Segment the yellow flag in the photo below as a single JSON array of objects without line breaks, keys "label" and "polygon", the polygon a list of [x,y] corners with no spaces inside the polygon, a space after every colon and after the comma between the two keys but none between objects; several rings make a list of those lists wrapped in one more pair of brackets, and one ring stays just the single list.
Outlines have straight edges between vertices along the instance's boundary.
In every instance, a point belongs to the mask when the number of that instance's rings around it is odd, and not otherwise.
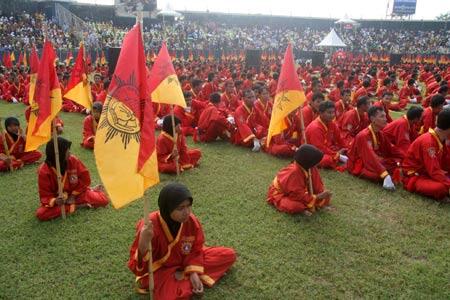
[{"label": "yellow flag", "polygon": [[84,55],[84,47],[81,43],[78,53],[76,61],[71,73],[71,76],[68,83],[67,87],[67,91],[64,97],[73,101],[79,104],[88,109],[91,109],[93,100],[92,99],[91,87],[89,82],[87,79],[87,73],[85,60]]}]

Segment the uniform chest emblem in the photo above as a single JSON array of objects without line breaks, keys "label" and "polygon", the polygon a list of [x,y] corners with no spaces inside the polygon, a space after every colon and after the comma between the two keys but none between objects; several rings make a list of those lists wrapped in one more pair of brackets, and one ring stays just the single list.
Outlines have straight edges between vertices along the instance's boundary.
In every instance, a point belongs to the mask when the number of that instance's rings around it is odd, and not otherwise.
[{"label": "uniform chest emblem", "polygon": [[181,246],[181,250],[184,255],[188,255],[191,251],[192,247],[192,242],[188,241],[183,241],[185,242],[182,242]]},{"label": "uniform chest emblem", "polygon": [[435,158],[436,156],[436,152],[435,148],[431,147],[427,150],[429,156],[432,158]]},{"label": "uniform chest emblem", "polygon": [[70,184],[77,184],[78,182],[78,178],[77,174],[73,174],[69,175],[69,180]]}]

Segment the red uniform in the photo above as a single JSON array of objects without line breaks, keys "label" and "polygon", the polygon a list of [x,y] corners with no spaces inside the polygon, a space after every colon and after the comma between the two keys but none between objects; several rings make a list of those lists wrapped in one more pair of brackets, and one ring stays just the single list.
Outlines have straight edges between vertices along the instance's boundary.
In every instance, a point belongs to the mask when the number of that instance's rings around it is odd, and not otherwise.
[{"label": "red uniform", "polygon": [[175,106],[174,109],[174,114],[181,122],[181,126],[182,134],[186,136],[193,136],[195,133],[195,129],[197,122],[197,121],[194,114],[190,111],[185,111],[187,110],[180,106]]},{"label": "red uniform", "polygon": [[450,183],[450,173],[449,175],[450,165],[448,159],[448,146],[442,143],[436,133],[433,129],[429,129],[429,131],[416,139],[410,146],[402,163],[404,176],[403,181],[405,189],[411,192],[415,192],[423,195],[437,199],[441,199],[449,195]]},{"label": "red uniform", "polygon": [[340,121],[339,125],[341,133],[341,137],[343,141],[347,148],[350,148],[351,144],[353,143],[354,139],[358,133],[368,126],[369,126],[370,122],[368,118],[366,111],[361,115],[356,108],[352,109],[352,110],[345,112]]},{"label": "red uniform", "polygon": [[[162,131],[158,137],[156,145],[158,164],[158,168],[161,173],[176,173],[176,162],[172,154],[175,145],[173,137],[166,132]],[[179,156],[178,161],[180,171],[182,171],[198,166],[198,162],[201,157],[201,151],[198,149],[188,149],[186,143],[185,137],[180,133],[177,138],[177,147]]]},{"label": "red uniform", "polygon": [[289,117],[285,118],[285,120],[287,123],[287,128],[281,133],[271,137],[271,141],[269,146],[267,147],[264,140],[263,146],[263,150],[268,153],[275,156],[284,157],[293,157],[298,146],[300,146],[299,132],[297,130],[297,126],[292,126],[293,123]]},{"label": "red uniform", "polygon": [[259,99],[257,99],[254,104],[254,108],[255,110],[259,115],[260,122],[262,126],[268,130],[268,129],[270,122],[272,111],[273,105],[270,101],[265,104]]},{"label": "red uniform", "polygon": [[278,84],[278,81],[274,79],[270,80],[268,87],[269,91],[271,97],[273,98],[275,97]]},{"label": "red uniform", "polygon": [[211,103],[203,110],[198,123],[198,139],[203,142],[210,142],[215,141],[219,137],[223,139],[228,139],[231,131],[231,127],[224,115],[222,114],[216,106]]},{"label": "red uniform", "polygon": [[221,96],[221,100],[219,106],[220,110],[224,111],[227,115],[233,114],[236,110],[239,105],[241,105],[241,101],[239,99],[237,95],[233,94],[230,95],[224,92]]},{"label": "red uniform", "polygon": [[95,136],[97,127],[97,123],[92,115],[87,115],[89,116],[86,116],[83,122],[83,131],[82,136],[83,134],[83,140],[81,144],[81,146],[88,149],[92,149],[94,148]]},{"label": "red uniform", "polygon": [[[35,162],[39,160],[43,155],[38,151],[24,152],[26,143],[24,138],[20,134],[15,142],[10,134],[5,131],[6,143],[7,144],[10,156],[13,156],[12,162],[11,162],[13,169],[17,169],[21,168],[25,164],[30,164]],[[7,171],[10,169],[4,161],[0,160],[0,171]],[[6,154],[3,143],[3,136],[0,135],[0,154]]]},{"label": "red uniform", "polygon": [[356,176],[360,176],[375,181],[379,181],[388,175],[393,173],[402,158],[401,153],[388,140],[382,131],[375,133],[370,124],[366,129],[362,130],[356,137],[348,152],[348,158],[347,167],[349,172]]},{"label": "red uniform", "polygon": [[233,139],[233,143],[239,145],[247,146],[251,146],[252,141],[254,137],[261,139],[267,135],[267,129],[262,125],[258,114],[253,107],[250,110],[244,103],[238,107],[234,115],[235,122],[237,127],[237,131],[236,131]]},{"label": "red uniform", "polygon": [[437,114],[434,113],[432,108],[431,107],[427,107],[424,111],[422,117],[422,125],[420,131],[421,135],[423,133],[429,132],[428,131],[430,128],[433,129],[437,126],[436,125]]},{"label": "red uniform", "polygon": [[323,192],[324,188],[318,169],[314,167],[311,168],[312,184],[313,187],[312,196],[308,189],[308,172],[301,167],[298,163],[294,162],[280,170],[269,187],[267,198],[267,202],[275,206],[280,211],[293,214],[294,213],[299,213],[307,209],[311,210],[329,205],[330,199],[316,200],[316,195]]},{"label": "red uniform", "polygon": [[335,104],[335,108],[336,122],[339,124],[342,118],[344,113],[352,109],[352,106],[348,105],[346,106],[342,100],[338,100]]},{"label": "red uniform", "polygon": [[[92,207],[99,207],[106,206],[109,201],[104,192],[90,188],[91,181],[89,172],[82,162],[76,156],[70,155],[67,161],[66,171],[63,175],[63,192],[68,197],[72,195],[75,196],[75,204],[65,204],[66,215],[72,213],[76,210],[76,205],[86,205]],[[56,170],[44,163],[38,168],[38,184],[41,206],[37,209],[36,214],[37,218],[44,221],[56,218],[61,215],[61,208],[55,204],[56,198],[58,194],[58,188]]]},{"label": "red uniform", "polygon": [[361,97],[364,96],[368,96],[368,92],[366,88],[364,87],[359,87],[361,88],[357,89],[352,100],[352,103],[356,104],[357,100]]},{"label": "red uniform", "polygon": [[[181,224],[177,236],[173,237],[168,226],[158,211],[150,213],[149,217],[153,227],[152,250],[152,267],[154,282],[153,298],[161,300],[182,299],[190,299],[193,294],[193,288],[189,278],[190,273],[196,272],[201,280],[206,286],[211,287],[224,275],[236,260],[236,254],[233,249],[224,247],[208,247],[204,245],[204,235],[201,224],[192,213],[186,222]],[[136,235],[130,250],[130,257],[128,263],[129,269],[135,274],[138,292],[143,293],[148,292],[149,281],[148,276],[148,262],[150,257],[148,252],[141,257],[138,252],[140,233],[145,222],[141,219],[136,226]],[[175,277],[176,270],[183,272],[184,279],[178,281]]]},{"label": "red uniform", "polygon": [[418,134],[418,130],[414,126],[410,126],[410,124],[406,116],[404,116],[390,123],[382,130],[384,134],[389,141],[393,145],[401,152],[403,157],[405,156],[408,149],[411,143],[417,138]]},{"label": "red uniform", "polygon": [[201,92],[200,91],[201,97],[200,101],[201,100],[205,101],[209,101],[209,98],[211,94],[218,91],[218,85],[213,82],[206,82],[203,86]]},{"label": "red uniform", "polygon": [[384,112],[385,112],[386,116],[387,123],[391,123],[393,120],[390,114],[389,107],[388,107],[383,103],[384,102],[380,100],[376,102],[373,105],[377,107],[383,108]]},{"label": "red uniform", "polygon": [[[318,113],[314,111],[312,107],[309,105],[307,105],[302,108],[303,119],[304,123],[304,127],[307,128],[307,127],[312,121],[318,117]],[[297,119],[298,125],[297,125],[300,129],[300,122],[301,124],[300,117],[300,111],[297,111]]]},{"label": "red uniform", "polygon": [[341,90],[338,88],[336,88],[332,90],[328,96],[329,100],[334,101],[332,102],[336,102],[340,100],[341,98]]}]

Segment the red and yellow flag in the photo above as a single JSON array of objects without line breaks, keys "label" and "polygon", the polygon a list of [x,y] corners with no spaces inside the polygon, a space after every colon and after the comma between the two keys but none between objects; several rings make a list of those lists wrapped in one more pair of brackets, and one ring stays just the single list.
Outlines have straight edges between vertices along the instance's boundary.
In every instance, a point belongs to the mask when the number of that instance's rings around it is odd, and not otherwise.
[{"label": "red and yellow flag", "polygon": [[143,196],[146,189],[158,183],[159,179],[156,154],[153,114],[149,88],[147,81],[147,70],[145,62],[145,55],[139,22],[125,35],[125,36],[103,109],[96,134],[94,153],[99,174],[115,208],[119,208]]},{"label": "red and yellow flag", "polygon": [[61,91],[54,63],[56,59],[56,55],[51,43],[51,42],[45,40],[42,56],[42,60],[39,66],[38,70],[34,95],[28,127],[25,151],[30,151],[35,150],[41,145],[50,140],[51,136],[52,121],[60,110],[62,105],[62,98]]},{"label": "red and yellow flag", "polygon": [[163,42],[162,46],[149,75],[149,83],[152,102],[169,104],[178,105],[185,108],[186,104],[181,87],[166,46],[165,42]]},{"label": "red and yellow flag", "polygon": [[87,64],[85,59],[84,46],[81,42],[75,64],[72,70],[70,79],[69,80],[64,97],[73,101],[79,104],[88,109],[91,109],[92,105],[92,97],[90,84],[87,78]]},{"label": "red and yellow flag", "polygon": [[299,79],[295,69],[291,43],[290,45],[289,43],[285,53],[284,59],[279,78],[270,121],[267,138],[267,146],[269,146],[272,136],[282,133],[287,126],[285,119],[289,114],[303,104],[306,98]]},{"label": "red and yellow flag", "polygon": [[39,58],[34,45],[32,46],[30,57],[30,75],[29,96],[29,104],[31,107],[34,101],[34,95],[36,83],[37,75],[39,67]]},{"label": "red and yellow flag", "polygon": [[104,51],[102,49],[101,53],[100,62],[101,65],[105,65],[107,63]]},{"label": "red and yellow flag", "polygon": [[14,52],[11,52],[10,58],[12,62],[16,61],[16,60]]},{"label": "red and yellow flag", "polygon": [[11,54],[9,52],[5,52],[3,55],[3,65],[7,68],[9,69],[13,67],[13,65],[11,59]]},{"label": "red and yellow flag", "polygon": [[67,53],[65,61],[65,65],[68,66],[69,66],[72,60],[73,60],[73,56],[72,51],[69,50]]}]

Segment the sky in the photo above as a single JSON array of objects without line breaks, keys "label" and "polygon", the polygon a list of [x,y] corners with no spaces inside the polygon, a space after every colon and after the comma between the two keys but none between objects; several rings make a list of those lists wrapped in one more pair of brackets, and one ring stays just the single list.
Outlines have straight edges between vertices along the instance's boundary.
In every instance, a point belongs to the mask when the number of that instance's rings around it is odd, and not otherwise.
[{"label": "sky", "polygon": [[[299,0],[197,0],[157,0],[159,9],[169,8],[180,11],[204,11],[232,13],[275,15],[312,17],[335,18],[341,18],[346,16],[355,19],[382,19],[386,18],[386,11],[389,0]],[[411,19],[433,19],[442,13],[450,12],[450,0],[417,0],[416,13]],[[113,4],[115,0],[77,0],[81,2],[95,4]]]}]

